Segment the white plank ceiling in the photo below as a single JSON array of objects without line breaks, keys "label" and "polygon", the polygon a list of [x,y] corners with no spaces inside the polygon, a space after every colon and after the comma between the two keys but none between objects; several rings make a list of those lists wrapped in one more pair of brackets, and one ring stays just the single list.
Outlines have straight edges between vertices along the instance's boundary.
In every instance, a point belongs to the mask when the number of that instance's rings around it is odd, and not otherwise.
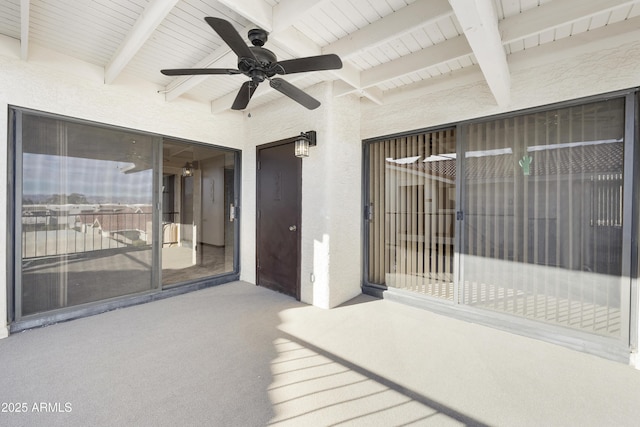
[{"label": "white plank ceiling", "polygon": [[[336,96],[354,94],[379,104],[448,84],[455,85],[464,76],[476,76],[485,80],[499,105],[509,104],[510,73],[520,52],[527,51],[527,61],[544,60],[544,55],[570,53],[572,49],[585,49],[584,44],[597,40],[600,47],[610,39],[612,48],[625,36],[632,42],[640,30],[640,0],[81,0],[1,0],[0,5],[0,34],[20,41],[22,59],[29,61],[29,45],[36,44],[105,68],[105,84],[117,84],[118,75],[128,74],[164,87],[167,102],[184,97],[211,104],[213,113],[229,109],[240,85],[247,79],[244,75],[222,76],[166,77],[159,69],[196,67],[237,68],[236,56],[204,20],[206,16],[221,17],[231,22],[248,44],[247,31],[260,26],[270,33],[266,47],[273,51],[280,60],[331,53],[339,54],[345,64],[341,70],[295,74],[283,78],[303,89],[326,80],[336,80]],[[280,93],[263,83],[248,106],[257,106],[281,97]],[[587,32],[591,38],[574,37]]]}]

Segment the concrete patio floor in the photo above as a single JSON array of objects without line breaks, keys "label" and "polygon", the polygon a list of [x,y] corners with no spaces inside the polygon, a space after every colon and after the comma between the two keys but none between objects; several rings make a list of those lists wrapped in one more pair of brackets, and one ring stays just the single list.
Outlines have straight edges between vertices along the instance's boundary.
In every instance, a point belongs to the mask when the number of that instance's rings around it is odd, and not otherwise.
[{"label": "concrete patio floor", "polygon": [[13,335],[0,341],[0,426],[164,426],[363,425],[620,426],[634,426],[640,424],[640,372],[626,365],[521,336],[438,315],[431,312],[363,295],[336,309],[324,310],[302,304],[285,296],[242,282],[233,283]]}]

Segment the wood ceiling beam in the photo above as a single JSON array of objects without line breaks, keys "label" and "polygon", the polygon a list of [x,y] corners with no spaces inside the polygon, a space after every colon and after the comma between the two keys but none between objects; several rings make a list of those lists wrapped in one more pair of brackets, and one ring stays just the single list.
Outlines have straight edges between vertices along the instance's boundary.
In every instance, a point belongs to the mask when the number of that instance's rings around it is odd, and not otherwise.
[{"label": "wood ceiling beam", "polygon": [[21,55],[21,59],[26,61],[28,59],[29,41],[30,17],[30,0],[20,0],[20,16],[21,26],[20,33],[21,31],[20,39]]},{"label": "wood ceiling beam", "polygon": [[[538,7],[500,21],[499,28],[502,35],[502,44],[504,45],[561,25],[568,22],[574,22],[606,10],[610,10],[623,6],[637,3],[637,0],[595,0],[591,2],[585,2],[581,0],[563,0],[565,1],[546,3]],[[383,65],[388,70],[375,71],[378,67],[363,72],[362,82],[379,84],[388,81],[406,74],[400,67],[394,76],[392,65]],[[454,59],[464,53],[452,48],[450,58],[442,58],[441,62],[425,59],[423,69],[441,64]],[[354,93],[354,90],[344,90],[340,94]],[[416,56],[417,62],[407,59],[408,63],[420,63]],[[556,47],[559,42],[554,42],[549,45]],[[571,39],[581,40],[575,36]],[[420,84],[408,85],[412,87]],[[459,70],[454,74],[459,75]],[[470,47],[468,53],[472,53]],[[423,85],[429,87],[429,83]]]},{"label": "wood ceiling beam", "polygon": [[234,11],[259,27],[269,32],[273,31],[273,8],[268,3],[263,0],[218,0],[218,2],[226,6],[230,9]]},{"label": "wood ceiling beam", "polygon": [[[345,59],[405,34],[409,33],[428,24],[453,15],[453,11],[447,0],[417,0],[416,2],[380,19],[365,27],[324,47],[322,53],[335,53]],[[360,86],[352,82],[352,87],[338,85],[335,94],[340,97],[349,94],[357,94],[368,98],[376,103],[380,103],[382,97],[373,90],[375,85],[440,63],[434,58],[442,58],[450,48],[457,53],[459,50],[456,42],[449,43],[445,42],[444,46],[424,53],[420,52],[408,55],[397,60],[360,73]],[[466,50],[462,52],[460,56],[468,55],[472,51],[467,43]],[[447,57],[446,62],[457,57]]]},{"label": "wood ceiling beam", "polygon": [[324,47],[322,53],[335,53],[344,59],[403,35],[453,14],[453,11],[447,0],[417,0],[417,1],[358,30]]},{"label": "wood ceiling beam", "polygon": [[368,99],[378,105],[383,105],[384,101],[383,100],[383,91],[375,87],[370,87],[365,90],[361,90],[356,93],[362,98],[363,97]]},{"label": "wood ceiling beam", "polygon": [[[503,34],[502,45],[506,44],[563,24],[563,23],[576,21],[605,10],[609,10],[637,2],[637,0],[597,0],[593,3],[576,0],[563,0],[563,2],[556,2],[546,3],[539,7],[508,18],[499,23],[500,33]],[[363,71],[361,80],[365,86],[377,85],[411,73],[419,71],[448,62],[472,53],[471,47],[467,45],[466,51],[462,45],[453,46],[448,40],[438,44],[440,48],[434,49],[433,56],[422,51],[407,55],[394,61]],[[341,96],[351,93],[357,93],[358,89],[341,86],[336,95]],[[425,50],[433,49],[433,45]]]},{"label": "wood ceiling beam", "polygon": [[568,37],[532,48],[523,50],[509,55],[510,68],[515,71],[523,71],[538,66],[557,62],[580,55],[587,55],[597,51],[619,48],[620,46],[640,39],[640,17],[634,17],[612,25],[608,25]]},{"label": "wood ceiling beam", "polygon": [[[294,28],[295,22],[311,10],[329,0],[283,0],[271,9],[271,21],[264,24],[273,31],[269,40],[293,56],[309,56],[324,53],[336,53],[345,58],[406,33],[429,22],[434,22],[453,13],[451,5],[445,0],[418,0],[410,5],[359,30],[321,49],[313,42]],[[595,0],[588,2],[581,0],[563,0],[563,2],[550,2],[518,15],[505,19],[498,24],[499,31],[503,36],[499,44],[503,45],[556,26],[607,10],[637,2],[633,0]],[[349,83],[336,85],[338,95],[353,93],[365,96],[378,104],[382,98],[379,94],[368,94],[376,85],[410,73],[451,61],[474,52],[469,45],[466,53],[457,46],[451,49],[449,57],[439,55],[454,43],[443,42],[446,46],[434,55],[412,54],[395,61],[360,73],[352,67],[345,66],[344,70],[337,70],[332,72],[340,81]],[[221,2],[251,21],[256,23],[269,17],[268,4],[262,0],[223,0]],[[169,86],[168,100],[174,99],[198,84],[207,77],[197,76],[180,78]],[[216,105],[230,105],[227,98],[234,98],[236,93],[232,93],[212,103],[212,110],[216,111]],[[213,54],[204,59],[205,66],[213,66],[217,62]],[[469,2],[464,0],[454,0],[468,8]],[[260,97],[265,93],[258,91],[253,97]],[[496,51],[495,30],[493,47]],[[487,1],[479,0],[486,7]],[[502,83],[503,93],[506,86]],[[494,63],[487,67],[495,67]]]},{"label": "wood ceiling beam", "polygon": [[449,0],[449,1],[469,43],[492,93],[499,106],[504,107],[509,105],[511,80],[505,51],[499,31],[497,14],[492,0]]},{"label": "wood ceiling beam", "polygon": [[329,2],[329,0],[283,0],[273,7],[273,33],[279,33],[294,25],[303,16],[312,10],[321,6],[324,4]]},{"label": "wood ceiling beam", "polygon": [[467,56],[473,52],[467,40],[464,36],[458,36],[411,54],[401,57],[396,60],[365,71],[362,74],[361,82],[363,87],[371,87],[390,80],[435,66]]},{"label": "wood ceiling beam", "polygon": [[[636,40],[640,40],[640,17],[635,17],[612,25],[603,27],[539,46],[514,53],[509,56],[510,69],[514,72],[524,71],[539,66],[553,63],[578,56],[591,54],[597,50],[615,49],[624,44]],[[443,90],[451,89],[484,80],[479,66],[475,65],[457,70],[448,75],[443,75],[404,86],[384,92],[384,103],[404,102],[408,99],[431,94]]]},{"label": "wood ceiling beam", "polygon": [[499,27],[502,38],[502,43],[507,44],[539,33],[559,26],[567,23],[571,23],[607,10],[611,10],[621,6],[637,3],[637,0],[592,0],[588,1],[580,0],[565,0],[558,2],[551,2],[543,4],[538,7],[506,19],[500,22]]},{"label": "wood ceiling beam", "polygon": [[179,0],[155,0],[150,2],[139,17],[131,30],[127,35],[125,39],[109,62],[105,67],[105,75],[104,79],[106,84],[111,84],[117,77],[136,54],[151,35],[170,12]]},{"label": "wood ceiling beam", "polygon": [[[468,56],[472,53],[471,47],[464,36],[459,36],[440,43],[408,55],[403,56],[398,59],[361,72],[361,88],[369,88],[397,78],[451,61]],[[357,93],[357,89],[345,88],[337,92],[335,96],[341,96],[352,93]]]},{"label": "wood ceiling beam", "polygon": [[271,33],[279,33],[294,25],[300,18],[311,10],[317,8],[331,0],[282,0],[273,7],[263,0],[217,0],[222,4],[244,17],[244,18]]},{"label": "wood ceiling beam", "polygon": [[383,103],[390,104],[398,102],[402,102],[422,96],[424,96],[445,90],[448,90],[474,83],[483,81],[484,78],[479,66],[474,64],[472,66],[459,69],[449,74],[445,74],[406,85],[383,92]]},{"label": "wood ceiling beam", "polygon": [[294,27],[291,26],[277,33],[273,33],[269,35],[269,43],[272,43],[279,47],[282,51],[286,52],[294,57],[322,55],[322,49],[308,37]]}]

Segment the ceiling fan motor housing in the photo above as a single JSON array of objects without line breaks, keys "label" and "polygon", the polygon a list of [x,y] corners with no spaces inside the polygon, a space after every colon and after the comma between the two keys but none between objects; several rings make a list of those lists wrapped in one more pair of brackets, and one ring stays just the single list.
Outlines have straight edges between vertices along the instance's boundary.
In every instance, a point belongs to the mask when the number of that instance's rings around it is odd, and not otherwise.
[{"label": "ceiling fan motor housing", "polygon": [[271,66],[277,62],[277,56],[271,51],[265,48],[257,46],[248,47],[250,48],[256,59],[250,58],[239,58],[238,65],[238,69],[244,74],[248,76],[255,82],[262,82],[267,78],[271,78],[276,74],[276,70]]}]

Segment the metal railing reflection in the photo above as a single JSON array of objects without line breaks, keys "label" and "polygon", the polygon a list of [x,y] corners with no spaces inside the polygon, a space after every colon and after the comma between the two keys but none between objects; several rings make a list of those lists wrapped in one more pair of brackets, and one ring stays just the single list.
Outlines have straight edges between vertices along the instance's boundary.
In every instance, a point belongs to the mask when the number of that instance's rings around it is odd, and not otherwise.
[{"label": "metal railing reflection", "polygon": [[51,210],[41,211],[27,210],[23,211],[22,220],[22,258],[27,259],[120,248],[149,246],[152,242],[152,214],[150,206],[132,208],[128,207],[119,212],[98,212],[71,214],[67,212],[62,213]]}]

